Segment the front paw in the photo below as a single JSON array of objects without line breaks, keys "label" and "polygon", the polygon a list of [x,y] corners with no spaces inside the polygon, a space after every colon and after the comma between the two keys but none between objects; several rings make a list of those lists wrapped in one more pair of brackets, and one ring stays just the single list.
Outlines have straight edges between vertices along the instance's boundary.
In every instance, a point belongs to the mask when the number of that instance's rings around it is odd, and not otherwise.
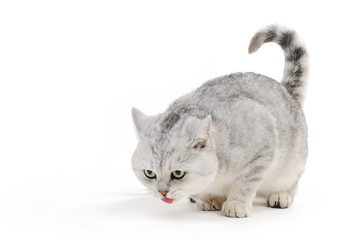
[{"label": "front paw", "polygon": [[240,218],[247,217],[250,215],[251,207],[250,205],[239,201],[233,200],[226,200],[228,201],[224,202],[222,209],[223,214],[224,214],[229,217],[235,217]]},{"label": "front paw", "polygon": [[221,210],[222,205],[225,200],[225,197],[209,195],[199,195],[195,197],[191,197],[190,200],[192,203],[196,203],[196,206],[203,211],[217,211]]}]

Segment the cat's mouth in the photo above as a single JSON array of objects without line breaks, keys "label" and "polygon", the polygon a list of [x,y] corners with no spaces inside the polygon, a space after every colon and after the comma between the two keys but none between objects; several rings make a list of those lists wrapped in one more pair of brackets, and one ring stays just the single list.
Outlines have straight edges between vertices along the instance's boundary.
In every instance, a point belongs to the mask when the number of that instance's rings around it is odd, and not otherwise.
[{"label": "cat's mouth", "polygon": [[160,199],[164,202],[165,202],[169,204],[173,203],[174,199],[165,197],[164,197]]}]

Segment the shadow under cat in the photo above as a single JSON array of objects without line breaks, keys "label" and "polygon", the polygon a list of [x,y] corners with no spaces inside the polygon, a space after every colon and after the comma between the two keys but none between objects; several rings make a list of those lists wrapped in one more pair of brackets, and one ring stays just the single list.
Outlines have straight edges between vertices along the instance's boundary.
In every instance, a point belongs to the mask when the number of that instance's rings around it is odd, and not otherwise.
[{"label": "shadow under cat", "polygon": [[[202,211],[197,208],[194,203],[192,203],[187,199],[176,202],[172,204],[167,204],[144,193],[145,194],[138,194],[134,195],[130,194],[114,194],[112,195],[123,199],[116,202],[94,205],[70,211],[71,213],[76,214],[98,215],[100,216],[114,218],[135,219],[150,221],[160,221],[161,219],[169,221],[186,221],[190,222],[211,221],[220,221],[219,216],[223,214],[219,211]],[[264,212],[271,212],[282,211],[275,209],[267,207],[265,200],[261,199],[254,200],[252,210],[254,215],[258,215]],[[288,208],[284,211],[290,211]],[[229,217],[224,219],[230,219]]]}]

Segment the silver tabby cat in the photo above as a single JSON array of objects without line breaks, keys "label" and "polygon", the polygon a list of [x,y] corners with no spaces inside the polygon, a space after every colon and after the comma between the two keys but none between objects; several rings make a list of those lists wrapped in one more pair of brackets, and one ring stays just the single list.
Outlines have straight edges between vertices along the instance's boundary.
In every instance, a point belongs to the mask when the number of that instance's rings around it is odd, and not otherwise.
[{"label": "silver tabby cat", "polygon": [[271,25],[257,32],[250,41],[249,54],[257,51],[265,42],[275,42],[283,49],[285,56],[285,64],[283,77],[281,83],[262,75],[253,73],[235,73],[208,81],[194,91],[179,98],[171,104],[165,112],[151,117],[133,107],[132,114],[139,138],[138,145],[132,157],[132,167],[138,179],[159,198],[168,203],[187,197],[202,210],[220,210],[227,217],[247,217],[250,213],[254,196],[265,197],[269,207],[286,208],[290,206],[296,193],[298,182],[303,172],[307,156],[307,127],[302,108],[304,91],[307,74],[307,51],[294,31],[277,25]]}]

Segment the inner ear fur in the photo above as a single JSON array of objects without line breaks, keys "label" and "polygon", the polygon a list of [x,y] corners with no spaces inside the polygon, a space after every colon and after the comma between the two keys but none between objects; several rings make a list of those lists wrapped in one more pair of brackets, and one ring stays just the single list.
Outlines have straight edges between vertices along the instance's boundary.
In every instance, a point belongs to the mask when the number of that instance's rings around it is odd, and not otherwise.
[{"label": "inner ear fur", "polygon": [[209,139],[210,132],[212,121],[211,117],[209,114],[207,117],[200,121],[196,132],[194,136],[193,143],[193,148],[196,149],[204,148],[207,144]]}]

